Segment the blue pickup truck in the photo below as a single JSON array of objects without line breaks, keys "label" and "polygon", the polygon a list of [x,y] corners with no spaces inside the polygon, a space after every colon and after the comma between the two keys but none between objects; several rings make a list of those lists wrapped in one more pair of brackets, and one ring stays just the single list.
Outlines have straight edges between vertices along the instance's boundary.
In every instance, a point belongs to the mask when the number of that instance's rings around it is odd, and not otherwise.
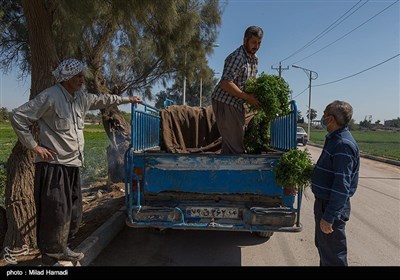
[{"label": "blue pickup truck", "polygon": [[160,110],[146,104],[132,105],[131,114],[131,145],[125,154],[125,185],[127,218],[125,223],[130,227],[142,227],[162,229],[182,229],[243,231],[257,234],[262,237],[269,239],[274,232],[301,232],[300,213],[302,195],[301,191],[295,194],[289,189],[284,188],[276,183],[273,170],[283,153],[297,146],[296,132],[297,110],[296,104],[293,100],[290,104],[291,110],[288,115],[279,117],[271,123],[270,138],[270,146],[272,150],[264,154],[223,155],[215,153],[169,153],[161,149]]}]

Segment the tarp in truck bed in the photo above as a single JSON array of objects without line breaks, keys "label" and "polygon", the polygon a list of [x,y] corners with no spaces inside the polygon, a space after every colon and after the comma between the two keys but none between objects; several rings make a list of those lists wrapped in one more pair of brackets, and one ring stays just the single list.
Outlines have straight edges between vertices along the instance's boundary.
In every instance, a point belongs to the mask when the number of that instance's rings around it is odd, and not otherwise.
[{"label": "tarp in truck bed", "polygon": [[[173,105],[161,110],[162,145],[161,148],[169,153],[220,153],[222,141],[217,126],[212,108],[212,106],[202,107],[194,107],[183,105]],[[252,112],[251,113],[246,114],[246,125],[249,123],[253,116]]]},{"label": "tarp in truck bed", "polygon": [[194,107],[183,105],[173,105],[161,110],[162,145],[162,149],[170,153],[196,153],[207,152],[218,153],[221,149],[221,138],[216,123],[214,114],[211,106],[203,107]]}]

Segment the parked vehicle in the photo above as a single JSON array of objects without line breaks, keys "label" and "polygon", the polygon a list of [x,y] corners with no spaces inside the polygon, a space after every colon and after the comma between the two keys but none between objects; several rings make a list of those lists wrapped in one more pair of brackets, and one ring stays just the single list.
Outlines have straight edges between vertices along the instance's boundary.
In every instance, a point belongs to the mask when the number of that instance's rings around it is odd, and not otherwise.
[{"label": "parked vehicle", "polygon": [[298,232],[302,230],[300,219],[300,211],[302,195],[301,190],[296,194],[289,188],[284,188],[276,183],[273,170],[283,153],[297,146],[295,135],[296,130],[297,110],[296,103],[292,101],[290,114],[276,119],[271,124],[271,146],[274,150],[265,154],[255,155],[246,154],[240,155],[224,155],[213,153],[168,153],[160,149],[160,110],[145,104],[132,106],[131,137],[132,143],[125,155],[125,169],[126,179],[125,184],[127,217],[126,224],[131,227],[141,227],[158,228],[237,231],[254,232],[267,239],[275,232]]},{"label": "parked vehicle", "polygon": [[308,142],[308,135],[305,130],[301,127],[297,127],[297,132],[296,136],[297,140],[297,143],[301,143],[304,146],[306,146]]}]

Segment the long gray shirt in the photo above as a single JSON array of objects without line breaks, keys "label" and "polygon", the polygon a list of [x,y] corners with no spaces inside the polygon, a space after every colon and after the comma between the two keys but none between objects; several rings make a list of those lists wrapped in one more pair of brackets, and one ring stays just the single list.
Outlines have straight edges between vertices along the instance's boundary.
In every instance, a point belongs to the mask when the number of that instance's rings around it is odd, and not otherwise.
[{"label": "long gray shirt", "polygon": [[[31,130],[32,123],[37,121],[39,128],[39,145],[51,149],[57,153],[55,159],[46,161],[46,162],[78,167],[83,165],[83,155],[84,141],[83,132],[85,116],[89,110],[101,109],[113,104],[129,103],[129,97],[123,97],[105,94],[92,94],[81,91],[77,91],[74,95],[69,94],[61,84],[57,84],[44,90],[33,99],[19,107],[13,110],[10,114],[10,121],[18,137],[22,144],[31,149],[38,145],[33,136]],[[45,161],[37,155],[34,162]]]}]

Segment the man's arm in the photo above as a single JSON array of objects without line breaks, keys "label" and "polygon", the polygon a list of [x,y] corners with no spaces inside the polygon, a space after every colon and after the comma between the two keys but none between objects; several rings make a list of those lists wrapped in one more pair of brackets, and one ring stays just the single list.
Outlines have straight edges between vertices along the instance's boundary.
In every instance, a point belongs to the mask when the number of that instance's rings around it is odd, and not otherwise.
[{"label": "man's arm", "polygon": [[329,198],[329,202],[327,206],[324,214],[322,218],[328,223],[333,224],[334,220],[339,219],[346,203],[350,197],[351,177],[352,179],[354,164],[353,152],[350,146],[342,143],[343,144],[337,145],[335,152],[333,156],[333,164],[334,180],[332,183],[331,193]]},{"label": "man's arm", "polygon": [[252,94],[250,94],[246,93],[239,88],[233,81],[226,80],[222,80],[220,84],[221,88],[233,96],[240,98],[244,100],[257,108],[260,107],[261,104],[256,97]]},{"label": "man's arm", "polygon": [[29,149],[34,149],[38,144],[35,140],[30,129],[35,121],[39,120],[46,111],[51,106],[48,100],[48,94],[45,92],[38,95],[38,96],[26,103],[15,109],[11,111],[9,115],[11,124],[19,139],[21,143]]},{"label": "man's arm", "polygon": [[89,104],[89,106],[90,110],[101,109],[103,109],[113,104],[119,105],[121,104],[134,103],[138,103],[142,102],[141,98],[137,96],[126,97],[116,96],[118,95],[104,94],[95,94],[87,93],[86,95],[86,99]]}]

